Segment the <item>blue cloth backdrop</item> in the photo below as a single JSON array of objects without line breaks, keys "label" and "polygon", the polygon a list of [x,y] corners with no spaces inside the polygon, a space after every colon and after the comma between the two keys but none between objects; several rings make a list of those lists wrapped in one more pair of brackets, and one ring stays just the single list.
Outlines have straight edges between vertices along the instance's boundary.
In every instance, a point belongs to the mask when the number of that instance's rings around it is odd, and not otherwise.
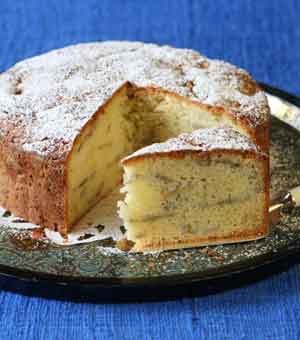
[{"label": "blue cloth backdrop", "polygon": [[[204,1],[174,0],[50,0],[46,1],[30,0],[0,0],[0,72],[20,60],[56,48],[79,42],[114,39],[140,40],[196,49],[211,57],[225,59],[249,70],[256,79],[282,88],[295,94],[300,94],[300,1],[294,0],[208,0]],[[185,299],[169,302],[133,304],[80,304],[31,298],[0,291],[0,339],[171,339],[300,339],[300,266],[296,266],[287,272],[243,288],[202,298]]]}]

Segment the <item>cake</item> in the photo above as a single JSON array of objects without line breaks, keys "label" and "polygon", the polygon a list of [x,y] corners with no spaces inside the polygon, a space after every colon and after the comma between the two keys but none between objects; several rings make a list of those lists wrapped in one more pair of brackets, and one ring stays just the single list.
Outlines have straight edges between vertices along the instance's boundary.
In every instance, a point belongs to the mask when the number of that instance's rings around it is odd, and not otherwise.
[{"label": "cake", "polygon": [[97,202],[107,195],[122,181],[121,159],[142,147],[202,128],[222,126],[232,126],[268,154],[269,109],[266,96],[248,73],[223,61],[211,60],[194,51],[137,42],[115,42],[81,44],[60,49],[20,62],[0,75],[0,205],[20,217],[33,223],[59,231],[63,235],[67,234],[78,220]]},{"label": "cake", "polygon": [[219,127],[197,130],[190,134],[184,134],[162,143],[156,143],[141,149],[124,159],[122,163],[124,170],[124,186],[122,190],[126,193],[124,201],[119,203],[121,217],[124,221],[127,239],[134,241],[134,251],[148,251],[254,240],[266,236],[268,232],[269,184],[269,162],[268,155],[262,152],[253,142],[230,127]]}]

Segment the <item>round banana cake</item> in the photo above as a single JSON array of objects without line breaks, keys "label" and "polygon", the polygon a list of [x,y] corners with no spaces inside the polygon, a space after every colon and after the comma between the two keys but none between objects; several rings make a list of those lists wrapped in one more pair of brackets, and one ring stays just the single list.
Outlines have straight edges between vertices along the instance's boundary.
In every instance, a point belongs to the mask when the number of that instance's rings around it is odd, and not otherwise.
[{"label": "round banana cake", "polygon": [[157,142],[163,142],[182,133],[190,133],[198,129],[228,126],[246,137],[264,153],[268,155],[269,109],[265,94],[247,72],[223,61],[209,59],[195,51],[139,42],[111,41],[81,44],[60,49],[22,61],[0,75],[0,205],[28,221],[57,230],[65,235],[79,219],[97,202],[107,195],[121,182],[123,171],[119,161],[138,149]]}]

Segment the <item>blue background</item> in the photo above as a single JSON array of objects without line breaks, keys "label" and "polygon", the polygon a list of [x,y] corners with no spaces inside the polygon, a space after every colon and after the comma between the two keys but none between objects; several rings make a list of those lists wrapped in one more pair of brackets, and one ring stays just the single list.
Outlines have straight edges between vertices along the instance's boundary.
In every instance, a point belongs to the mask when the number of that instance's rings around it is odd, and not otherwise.
[{"label": "blue background", "polygon": [[[247,1],[243,0],[172,1],[146,0],[136,1],[56,0],[40,1],[0,0],[0,71],[4,70],[19,60],[55,48],[78,42],[113,39],[141,40],[184,47],[194,48],[211,57],[225,59],[249,70],[255,78],[296,94],[300,94],[300,1],[282,0]],[[170,302],[137,304],[79,304],[31,298],[0,291],[0,339],[181,339],[300,339],[299,293],[300,285],[300,266],[295,266],[290,271],[240,289],[203,298],[178,300]]]}]

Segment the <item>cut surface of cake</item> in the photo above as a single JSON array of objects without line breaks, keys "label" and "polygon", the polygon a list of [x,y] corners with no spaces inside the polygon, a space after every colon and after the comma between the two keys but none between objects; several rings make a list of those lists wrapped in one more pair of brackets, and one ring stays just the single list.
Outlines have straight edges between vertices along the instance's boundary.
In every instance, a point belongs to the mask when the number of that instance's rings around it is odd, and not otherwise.
[{"label": "cut surface of cake", "polygon": [[202,128],[226,125],[234,127],[268,153],[269,109],[266,97],[263,92],[247,72],[225,62],[209,59],[194,51],[134,42],[100,42],[71,46],[23,61],[0,75],[0,205],[28,221],[57,230],[64,234],[98,201],[107,195],[121,182],[122,170],[118,161],[141,147]]},{"label": "cut surface of cake", "polygon": [[268,232],[269,182],[269,157],[247,138],[231,128],[224,127],[198,130],[190,134],[182,134],[177,138],[171,139],[163,143],[158,143],[141,149],[126,158],[122,162],[125,171],[122,191],[126,193],[124,201],[119,203],[119,213],[124,222],[127,238],[135,243],[134,250],[139,251],[147,251],[178,248],[252,240],[264,237]]}]

